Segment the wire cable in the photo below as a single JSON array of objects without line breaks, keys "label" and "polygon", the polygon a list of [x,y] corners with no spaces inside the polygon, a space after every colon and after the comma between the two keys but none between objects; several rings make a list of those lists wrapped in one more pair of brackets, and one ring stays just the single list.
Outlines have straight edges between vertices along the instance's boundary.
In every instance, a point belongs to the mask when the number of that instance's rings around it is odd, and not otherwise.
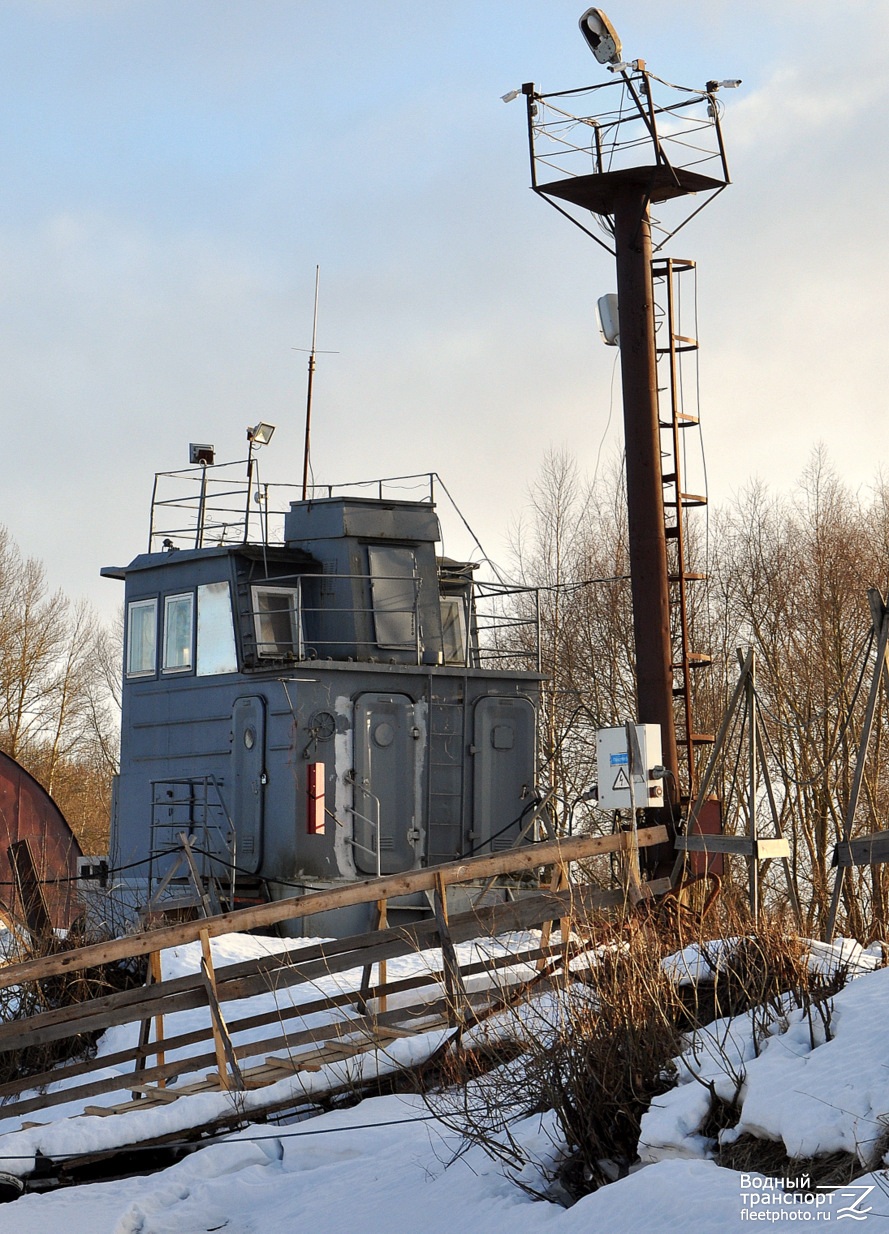
[{"label": "wire cable", "polygon": [[[94,1151],[112,1153],[119,1151],[124,1153],[151,1152],[167,1149],[188,1148],[196,1151],[215,1144],[233,1142],[261,1143],[265,1141],[300,1138],[313,1135],[323,1135],[354,1131],[371,1130],[375,1128],[442,1120],[435,1114],[414,1115],[403,1119],[382,1120],[366,1124],[352,1124],[336,1127],[318,1128],[314,1130],[288,1131],[273,1130],[269,1135],[246,1136],[236,1131],[226,1131],[201,1141],[190,1140],[166,1141],[162,1144],[137,1144],[124,1146],[118,1149],[103,1149]],[[31,1161],[37,1153],[47,1162],[56,1162],[74,1160],[89,1155],[82,1151],[78,1152],[45,1154],[38,1148],[35,1152],[24,1154],[0,1153],[0,1161]]]}]

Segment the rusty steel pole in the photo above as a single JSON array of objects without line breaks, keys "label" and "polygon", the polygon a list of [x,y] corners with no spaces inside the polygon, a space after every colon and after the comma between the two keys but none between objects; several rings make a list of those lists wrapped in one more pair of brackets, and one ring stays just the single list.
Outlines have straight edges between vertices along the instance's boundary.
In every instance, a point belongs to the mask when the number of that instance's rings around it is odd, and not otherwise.
[{"label": "rusty steel pole", "polygon": [[669,585],[667,565],[658,405],[651,239],[648,199],[643,184],[628,184],[616,192],[613,204],[619,315],[621,369],[626,449],[626,470],[630,566],[636,659],[638,722],[661,725],[663,763],[672,773],[665,784],[665,793],[674,803],[678,798],[678,759],[673,703],[673,683]]}]

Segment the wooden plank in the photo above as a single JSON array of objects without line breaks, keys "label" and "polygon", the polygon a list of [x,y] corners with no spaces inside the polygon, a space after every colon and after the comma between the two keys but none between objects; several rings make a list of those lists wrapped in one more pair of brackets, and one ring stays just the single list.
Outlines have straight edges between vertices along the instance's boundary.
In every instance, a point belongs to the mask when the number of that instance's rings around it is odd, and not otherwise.
[{"label": "wooden plank", "polygon": [[[135,1071],[137,1075],[144,1067],[147,1056],[146,1047],[150,1039],[152,1019],[148,1017],[141,1020],[137,1050],[135,1057]],[[162,980],[161,961],[159,952],[152,952],[149,956],[148,968],[145,985],[159,984]],[[162,1043],[164,1034],[162,1014],[155,1017],[156,1041]],[[162,1065],[165,1060],[160,1044],[157,1051],[158,1057],[158,1063]],[[138,1089],[138,1085],[134,1085],[132,1090],[135,1100]],[[166,1081],[161,1080],[161,1086]]]},{"label": "wooden plank", "polygon": [[675,845],[677,849],[692,852],[718,853],[751,856],[753,851],[753,842],[750,837],[744,836],[712,835],[706,834],[679,835],[675,839]]},{"label": "wooden plank", "polygon": [[[150,1098],[153,1103],[163,1104],[175,1101],[178,1097],[179,1093],[173,1089],[164,1087],[145,1084],[133,1085],[131,1082],[129,1086],[131,1091],[138,1092],[141,1096]],[[137,1105],[141,1103],[136,1102]]]},{"label": "wooden plank", "polygon": [[446,886],[443,880],[437,876],[433,893],[433,908],[442,957],[445,987],[449,1003],[448,1017],[449,1023],[455,1026],[463,1021],[463,1011],[466,1000],[466,992],[461,975],[453,938],[449,927]]},{"label": "wooden plank", "polygon": [[[280,988],[308,982],[370,964],[415,953],[436,945],[436,922],[424,921],[352,939],[338,940],[220,968],[217,975],[217,991],[220,1003],[248,998]],[[149,987],[140,987],[78,1005],[41,1012],[28,1020],[0,1025],[0,1050],[15,1049],[97,1031],[143,1017],[192,1009],[204,1005],[206,996],[201,974],[193,974]],[[621,892],[604,892],[588,887],[578,887],[558,893],[542,893],[458,915],[451,920],[451,934],[455,943],[535,926],[548,919],[559,919],[574,909],[621,903]],[[307,954],[318,958],[306,962],[291,963],[292,957]]]},{"label": "wooden plank", "polygon": [[838,867],[874,865],[889,861],[889,831],[858,837],[851,840],[838,842],[836,846],[836,858]]},{"label": "wooden plank", "polygon": [[789,841],[785,838],[758,838],[756,842],[756,857],[759,862],[773,859],[787,859],[790,855]]},{"label": "wooden plank", "polygon": [[201,970],[207,993],[220,1081],[223,1087],[239,1089],[243,1087],[239,1066],[235,1056],[225,1019],[219,1003],[215,973],[211,953],[209,935],[203,930],[201,936],[202,955]]},{"label": "wooden plank", "polygon": [[[435,921],[424,921],[346,940],[336,941],[220,968],[216,980],[219,1002],[238,1000],[280,988],[315,980],[384,960],[405,956],[437,945]],[[141,987],[75,1005],[40,1013],[26,1021],[0,1024],[0,1050],[21,1048],[26,1044],[42,1044],[69,1036],[100,1031],[133,1020],[202,1006],[206,996],[200,973],[148,987]],[[544,893],[458,915],[453,920],[451,931],[454,942],[535,926],[549,915],[558,919],[570,906],[570,898],[583,898],[581,888],[556,894]],[[305,951],[315,957],[307,962],[289,962],[294,955],[299,956]]]},{"label": "wooden plank", "polygon": [[[43,1073],[26,1077],[0,1086],[0,1098],[89,1074],[97,1070],[125,1065],[132,1061],[133,1051],[127,1050],[82,1061],[61,1065]],[[354,991],[344,991],[337,994],[294,1004],[288,1003],[264,1013],[243,1017],[228,1024],[232,1036],[271,1024],[281,1024],[292,1018],[299,1018],[322,1011],[348,1007],[354,1003]],[[368,988],[368,999],[382,999],[383,995],[410,993],[441,982],[441,974],[430,969],[380,986]],[[533,962],[541,957],[542,949],[533,948],[521,952],[485,958],[463,967],[464,975],[475,975],[486,972],[494,973],[501,968]],[[210,1039],[211,1029],[207,1027],[167,1038],[163,1044],[168,1052],[178,1051]],[[68,1089],[45,1095],[35,1103],[33,1108],[67,1102],[74,1090]],[[298,1040],[294,1035],[285,1033],[275,1041],[274,1048],[288,1048]],[[237,1048],[238,1057],[247,1057],[257,1050],[242,1046]],[[158,1050],[149,1043],[143,1049],[147,1057]],[[212,1060],[212,1055],[205,1055],[203,1065]],[[163,1064],[159,1057],[159,1070],[163,1073]],[[126,1082],[122,1077],[120,1087],[125,1087]],[[192,1058],[195,1065],[201,1060]]]},{"label": "wooden plank", "polygon": [[732,854],[750,857],[756,854],[757,860],[762,861],[769,859],[789,857],[789,841],[785,838],[759,838],[755,840],[747,836],[736,836],[701,834],[676,836],[676,848],[691,852]]},{"label": "wooden plank", "polygon": [[[188,866],[193,885],[200,901],[204,917],[208,918],[214,915],[213,907],[210,903],[210,899],[203,885],[200,873],[195,862],[190,839],[186,833],[182,832],[178,836]],[[203,940],[204,931],[200,936]]]},{"label": "wooden plank", "polygon": [[[133,1078],[119,1075],[7,1104],[0,1108],[0,1117],[13,1117],[57,1105],[118,1091],[131,1085]],[[354,1026],[363,1022],[355,1018],[319,1029],[309,1029],[235,1047],[239,1060],[272,1049],[295,1049],[304,1044],[315,1044],[323,1033],[354,1031]],[[345,991],[325,1000],[316,1000],[293,1007],[286,1006],[261,1016],[248,1017],[231,1025],[231,1033],[316,1012],[325,1008],[344,1007],[354,1003],[354,991]],[[38,1084],[70,1078],[74,1072],[85,1074],[130,1061],[131,1052],[122,1052],[24,1079],[16,1085],[6,1084],[0,1090],[0,1096],[33,1090]],[[206,1053],[144,1070],[141,1074],[142,1082],[168,1080],[213,1064],[216,1053]],[[471,974],[531,962],[537,958],[537,948],[525,952],[482,960],[464,967],[464,973]],[[442,973],[428,972],[388,983],[385,993],[403,993],[431,985],[441,984]],[[166,1039],[165,1046],[169,1053],[188,1044],[209,1040],[210,1033],[208,1029]],[[391,1023],[393,1016],[409,1013],[409,1009],[401,1009],[366,1023]],[[385,988],[371,988],[370,998],[380,997]],[[416,1025],[401,1026],[405,1032],[414,1033]],[[183,1094],[191,1089],[180,1086],[177,1091]],[[426,1003],[426,1011],[438,1004]]]},{"label": "wooden plank", "polygon": [[[267,1102],[252,1111],[257,1116],[264,1114],[268,1115],[276,1110],[289,1108],[300,1103],[300,1094],[291,1092],[287,1097]],[[430,1026],[446,1026],[446,1000],[438,1000],[426,1008],[432,1013],[428,1018]],[[108,1107],[90,1106],[85,1112],[104,1116],[145,1107],[132,1102]],[[482,1012],[491,1007],[504,1007],[508,1000],[502,994],[492,991],[495,997],[489,1005],[477,994],[469,997],[477,1012]],[[218,1087],[212,1075],[206,1079],[179,1089],[180,1095],[190,1095],[196,1093],[211,1091]],[[404,1008],[398,1012],[390,1012],[383,1018],[386,1022],[382,1035],[388,1036],[393,1028],[396,1016],[405,1012]],[[351,1079],[344,1084],[333,1084],[327,1091],[330,1095],[349,1090],[352,1083]],[[238,1112],[227,1116],[223,1115],[215,1122],[220,1126],[241,1118],[242,1114]],[[303,1100],[317,1100],[317,1091],[305,1094]],[[313,1064],[300,1065],[298,1070],[317,1070]],[[413,1025],[405,1031],[412,1032]],[[4,1112],[13,1113],[8,1107]],[[184,1132],[178,1131],[177,1135],[181,1136]],[[328,1054],[327,1062],[332,1061]],[[327,1026],[328,1033],[331,1026]]]},{"label": "wooden plank", "polygon": [[[461,941],[481,936],[486,926],[498,925],[502,928],[512,928],[516,920],[530,915],[532,919],[555,915],[565,910],[565,902],[544,894],[506,905],[496,905],[473,913],[463,914],[453,919],[454,927],[460,926]],[[47,1094],[38,1099],[27,1099],[3,1110],[4,1116],[42,1108],[49,1104],[97,1095],[123,1086],[118,1076],[111,1080],[97,1081],[52,1095]],[[214,1057],[198,1055],[185,1060],[178,1060],[176,1065],[159,1066],[145,1072],[140,1078],[144,1080],[158,1080],[179,1075],[206,1065]],[[411,931],[412,937],[406,944],[404,928],[381,933],[389,939],[388,947],[397,941],[390,936],[398,935],[398,953],[411,952],[420,949],[420,936],[427,935],[426,942],[430,946],[429,935],[435,931],[434,923],[420,923]],[[294,971],[287,969],[274,971],[274,979],[281,984],[290,984],[328,973],[331,969],[331,957],[324,957],[317,972],[306,972],[304,967],[294,965]],[[497,968],[523,963],[527,958],[539,956],[539,950],[532,950],[526,955],[506,955],[465,967],[465,971],[493,971]],[[312,1000],[296,1010],[285,1008],[268,1013],[266,1022],[277,1021],[292,1015],[320,1010],[323,1005],[320,1000]],[[416,978],[390,983],[372,992],[376,998],[385,993],[429,983],[429,979],[421,975]],[[599,892],[591,888],[577,888],[572,895],[580,901],[600,902],[613,894]],[[344,954],[339,958],[343,968],[359,965],[359,961],[348,948],[355,940],[339,940],[335,946],[344,949]],[[46,1074],[48,1079],[59,1079],[76,1071],[89,1075],[89,1064],[78,1063]],[[27,1077],[15,1086],[4,1086],[0,1093],[4,1091],[9,1095],[36,1086],[38,1077]],[[219,970],[220,977],[233,969],[237,971],[256,969],[256,962],[245,962]],[[345,992],[328,1000],[328,1005],[338,1002],[354,1001],[354,993]],[[269,973],[263,973],[261,984],[256,992],[265,993],[274,988],[269,982]],[[192,1042],[206,1040],[209,1032],[183,1035]],[[293,1035],[284,1034],[283,1041],[275,1040],[275,1046],[290,1046],[293,1041]],[[264,1019],[260,1016],[238,1021],[238,1026],[250,1024],[255,1025]],[[167,1051],[180,1047],[180,1037],[166,1041]],[[111,1065],[111,1061],[108,1057],[95,1060],[94,1069]],[[237,1056],[256,1054],[255,1046],[237,1050]],[[309,949],[303,948],[294,954],[301,954],[308,950],[323,955],[324,946]],[[271,965],[279,961],[281,957],[263,957],[262,963]],[[31,1029],[27,1039],[34,1043],[33,1021],[27,1022]],[[243,988],[240,982],[233,996],[243,997]],[[362,942],[373,942],[376,936],[362,936]],[[179,986],[183,979],[177,979],[164,986]],[[84,1031],[82,1023],[69,1030],[75,1032]],[[118,1017],[119,1022],[126,1022],[125,1018]],[[145,991],[136,991],[141,996]]]},{"label": "wooden plank", "polygon": [[[576,862],[603,853],[617,851],[624,845],[620,835],[571,837],[567,839],[537,843],[490,856],[475,857],[417,871],[356,882],[331,891],[317,892],[218,915],[199,922],[187,922],[80,948],[56,956],[42,957],[0,969],[0,988],[136,956],[198,940],[202,929],[206,929],[211,937],[250,930],[346,906],[433,889],[437,871],[448,885],[498,874],[520,873],[559,861]],[[642,847],[667,841],[665,827],[640,829],[637,842]]]}]

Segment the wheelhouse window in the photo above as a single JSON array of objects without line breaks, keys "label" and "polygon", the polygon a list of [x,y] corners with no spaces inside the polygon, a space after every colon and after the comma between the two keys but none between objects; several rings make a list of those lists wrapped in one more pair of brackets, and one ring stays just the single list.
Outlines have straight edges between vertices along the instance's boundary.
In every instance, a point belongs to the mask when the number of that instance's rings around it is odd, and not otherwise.
[{"label": "wheelhouse window", "polygon": [[415,648],[417,639],[417,606],[418,574],[415,553],[411,548],[396,546],[368,546],[368,553],[376,640],[378,647],[405,650]]},{"label": "wheelhouse window", "polygon": [[131,601],[128,606],[127,629],[127,677],[152,675],[156,672],[157,598]]},{"label": "wheelhouse window", "polygon": [[218,582],[197,586],[197,629],[196,672],[199,677],[237,672],[237,662],[230,590],[228,582]]},{"label": "wheelhouse window", "polygon": [[466,627],[464,602],[457,598],[442,598],[440,602],[441,609],[443,658],[447,665],[464,665],[466,661]]},{"label": "wheelhouse window", "polygon": [[257,656],[267,658],[301,658],[298,593],[296,588],[268,586],[253,586],[252,591],[254,625]]},{"label": "wheelhouse window", "polygon": [[192,668],[194,597],[192,593],[166,596],[164,607],[163,672],[184,672]]}]

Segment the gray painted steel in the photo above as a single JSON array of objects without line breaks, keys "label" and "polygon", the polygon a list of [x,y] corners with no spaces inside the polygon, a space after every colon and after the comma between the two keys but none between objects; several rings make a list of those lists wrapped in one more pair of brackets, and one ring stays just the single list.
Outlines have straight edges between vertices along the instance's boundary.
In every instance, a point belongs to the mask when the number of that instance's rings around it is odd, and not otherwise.
[{"label": "gray painted steel", "polygon": [[[120,777],[115,796],[111,859],[115,868],[141,862],[134,878],[156,883],[169,864],[180,831],[188,832],[208,871],[234,863],[239,895],[279,896],[377,873],[393,873],[514,844],[523,812],[534,794],[536,714],[540,674],[481,667],[470,566],[436,559],[438,523],[430,503],[334,499],[294,503],[285,523],[286,545],[238,545],[148,553],[106,574],[126,580],[126,606],[140,602],[138,656],[125,646]],[[193,647],[165,636],[164,613],[176,611],[181,622],[187,604],[166,605],[168,597],[194,596]],[[320,763],[326,806],[324,834],[309,834],[308,767]],[[146,625],[156,600],[156,646],[152,670]],[[331,923],[309,921],[302,928],[314,931]],[[443,635],[442,611],[448,611],[448,633]]]}]

